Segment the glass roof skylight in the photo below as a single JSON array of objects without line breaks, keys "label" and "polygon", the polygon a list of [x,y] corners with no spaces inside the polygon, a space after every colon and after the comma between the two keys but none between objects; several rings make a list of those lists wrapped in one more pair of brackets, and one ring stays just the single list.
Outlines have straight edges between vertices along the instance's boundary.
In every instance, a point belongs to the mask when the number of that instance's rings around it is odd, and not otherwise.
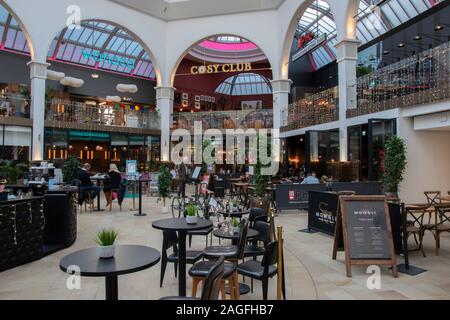
[{"label": "glass roof skylight", "polygon": [[[101,22],[91,21],[82,23],[81,28],[65,29],[54,38],[48,53],[49,60],[72,63],[107,71],[117,72],[122,74],[142,77],[152,79],[156,78],[155,71],[148,55],[140,43],[136,41],[125,31],[113,25]],[[29,54],[30,52],[26,39],[17,22],[9,13],[5,8],[0,5],[0,45],[0,49],[5,50],[14,51],[20,53]]]},{"label": "glass roof skylight", "polygon": [[[357,37],[363,44],[367,43],[429,9],[438,3],[445,0],[394,0],[378,1],[380,6],[370,6],[370,0],[361,0],[359,8],[357,28]],[[322,46],[309,53],[309,55],[313,69],[319,68],[335,60],[336,52],[334,46],[336,39],[336,28],[330,8],[327,2],[323,0],[316,0],[305,12],[299,21],[297,29],[297,37],[309,32],[313,32],[317,37],[325,33],[328,37],[328,42]]]},{"label": "glass roof skylight", "polygon": [[261,75],[253,73],[242,73],[231,77],[227,79],[216,88],[216,93],[228,95],[238,96],[243,95],[251,95],[272,94],[272,88],[269,80],[265,77]]}]

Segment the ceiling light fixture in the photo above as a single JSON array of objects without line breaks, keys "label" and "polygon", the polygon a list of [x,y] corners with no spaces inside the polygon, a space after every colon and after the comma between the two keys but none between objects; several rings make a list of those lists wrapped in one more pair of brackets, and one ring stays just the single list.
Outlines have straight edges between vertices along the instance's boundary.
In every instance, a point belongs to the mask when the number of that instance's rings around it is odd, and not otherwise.
[{"label": "ceiling light fixture", "polygon": [[91,77],[94,79],[98,79],[100,77],[99,74],[95,73],[91,74]]},{"label": "ceiling light fixture", "polygon": [[422,38],[422,36],[418,35],[417,35],[412,39],[416,41],[423,39]]},{"label": "ceiling light fixture", "polygon": [[441,25],[436,25],[434,29],[436,31],[440,31],[444,29],[445,28]]},{"label": "ceiling light fixture", "polygon": [[406,46],[405,43],[400,43],[396,46],[399,48],[404,48]]},{"label": "ceiling light fixture", "polygon": [[384,52],[383,50],[383,55],[387,55],[390,54],[390,51],[386,50]]}]

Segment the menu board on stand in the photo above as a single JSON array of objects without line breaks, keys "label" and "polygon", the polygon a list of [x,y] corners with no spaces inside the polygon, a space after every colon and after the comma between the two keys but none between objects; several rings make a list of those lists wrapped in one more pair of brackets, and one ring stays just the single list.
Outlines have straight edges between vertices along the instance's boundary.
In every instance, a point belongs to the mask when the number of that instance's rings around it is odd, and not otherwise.
[{"label": "menu board on stand", "polygon": [[338,251],[344,251],[347,276],[351,278],[351,265],[387,265],[392,267],[392,272],[394,277],[398,277],[397,265],[393,242],[389,211],[386,201],[384,196],[341,196],[339,200],[340,206],[336,222],[336,228],[333,252],[333,260],[336,259]]}]

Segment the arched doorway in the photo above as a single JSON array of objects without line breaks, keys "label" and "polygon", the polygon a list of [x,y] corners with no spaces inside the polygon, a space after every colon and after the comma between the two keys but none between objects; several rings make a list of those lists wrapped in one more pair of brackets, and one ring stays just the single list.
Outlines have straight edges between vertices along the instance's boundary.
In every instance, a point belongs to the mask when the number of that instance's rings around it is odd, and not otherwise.
[{"label": "arched doorway", "polygon": [[155,170],[154,164],[160,160],[160,121],[156,106],[156,94],[157,74],[148,48],[128,30],[112,22],[96,20],[82,21],[80,28],[66,28],[56,35],[49,49],[48,60],[51,65],[50,69],[55,72],[47,81],[46,108],[45,159],[50,160],[74,156],[92,164],[95,170],[106,171],[110,162],[116,163],[120,169],[124,170],[126,160],[136,160],[141,171]]}]

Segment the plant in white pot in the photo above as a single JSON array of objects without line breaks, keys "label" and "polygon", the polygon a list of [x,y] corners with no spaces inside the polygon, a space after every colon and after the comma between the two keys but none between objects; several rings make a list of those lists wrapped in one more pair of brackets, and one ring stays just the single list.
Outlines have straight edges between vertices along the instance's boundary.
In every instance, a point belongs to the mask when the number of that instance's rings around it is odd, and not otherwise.
[{"label": "plant in white pot", "polygon": [[119,234],[118,233],[117,231],[113,230],[108,230],[104,229],[100,231],[97,234],[96,238],[94,239],[98,246],[97,247],[97,253],[100,259],[109,259],[114,257],[115,251],[115,243]]},{"label": "plant in white pot", "polygon": [[230,206],[231,212],[238,212],[238,203],[234,201],[232,201]]},{"label": "plant in white pot", "polygon": [[231,221],[231,229],[233,234],[236,234],[240,232],[240,223],[238,219],[237,218],[233,218]]},{"label": "plant in white pot", "polygon": [[165,214],[169,212],[169,209],[166,204],[166,199],[170,198],[170,193],[172,182],[172,176],[168,167],[164,165],[161,165],[160,170],[160,174],[158,178],[158,191],[159,195],[158,202],[162,200],[163,202],[163,207],[161,208],[161,212]]},{"label": "plant in white pot", "polygon": [[188,224],[197,224],[198,222],[198,212],[197,207],[193,204],[189,204],[186,208],[186,220]]}]

